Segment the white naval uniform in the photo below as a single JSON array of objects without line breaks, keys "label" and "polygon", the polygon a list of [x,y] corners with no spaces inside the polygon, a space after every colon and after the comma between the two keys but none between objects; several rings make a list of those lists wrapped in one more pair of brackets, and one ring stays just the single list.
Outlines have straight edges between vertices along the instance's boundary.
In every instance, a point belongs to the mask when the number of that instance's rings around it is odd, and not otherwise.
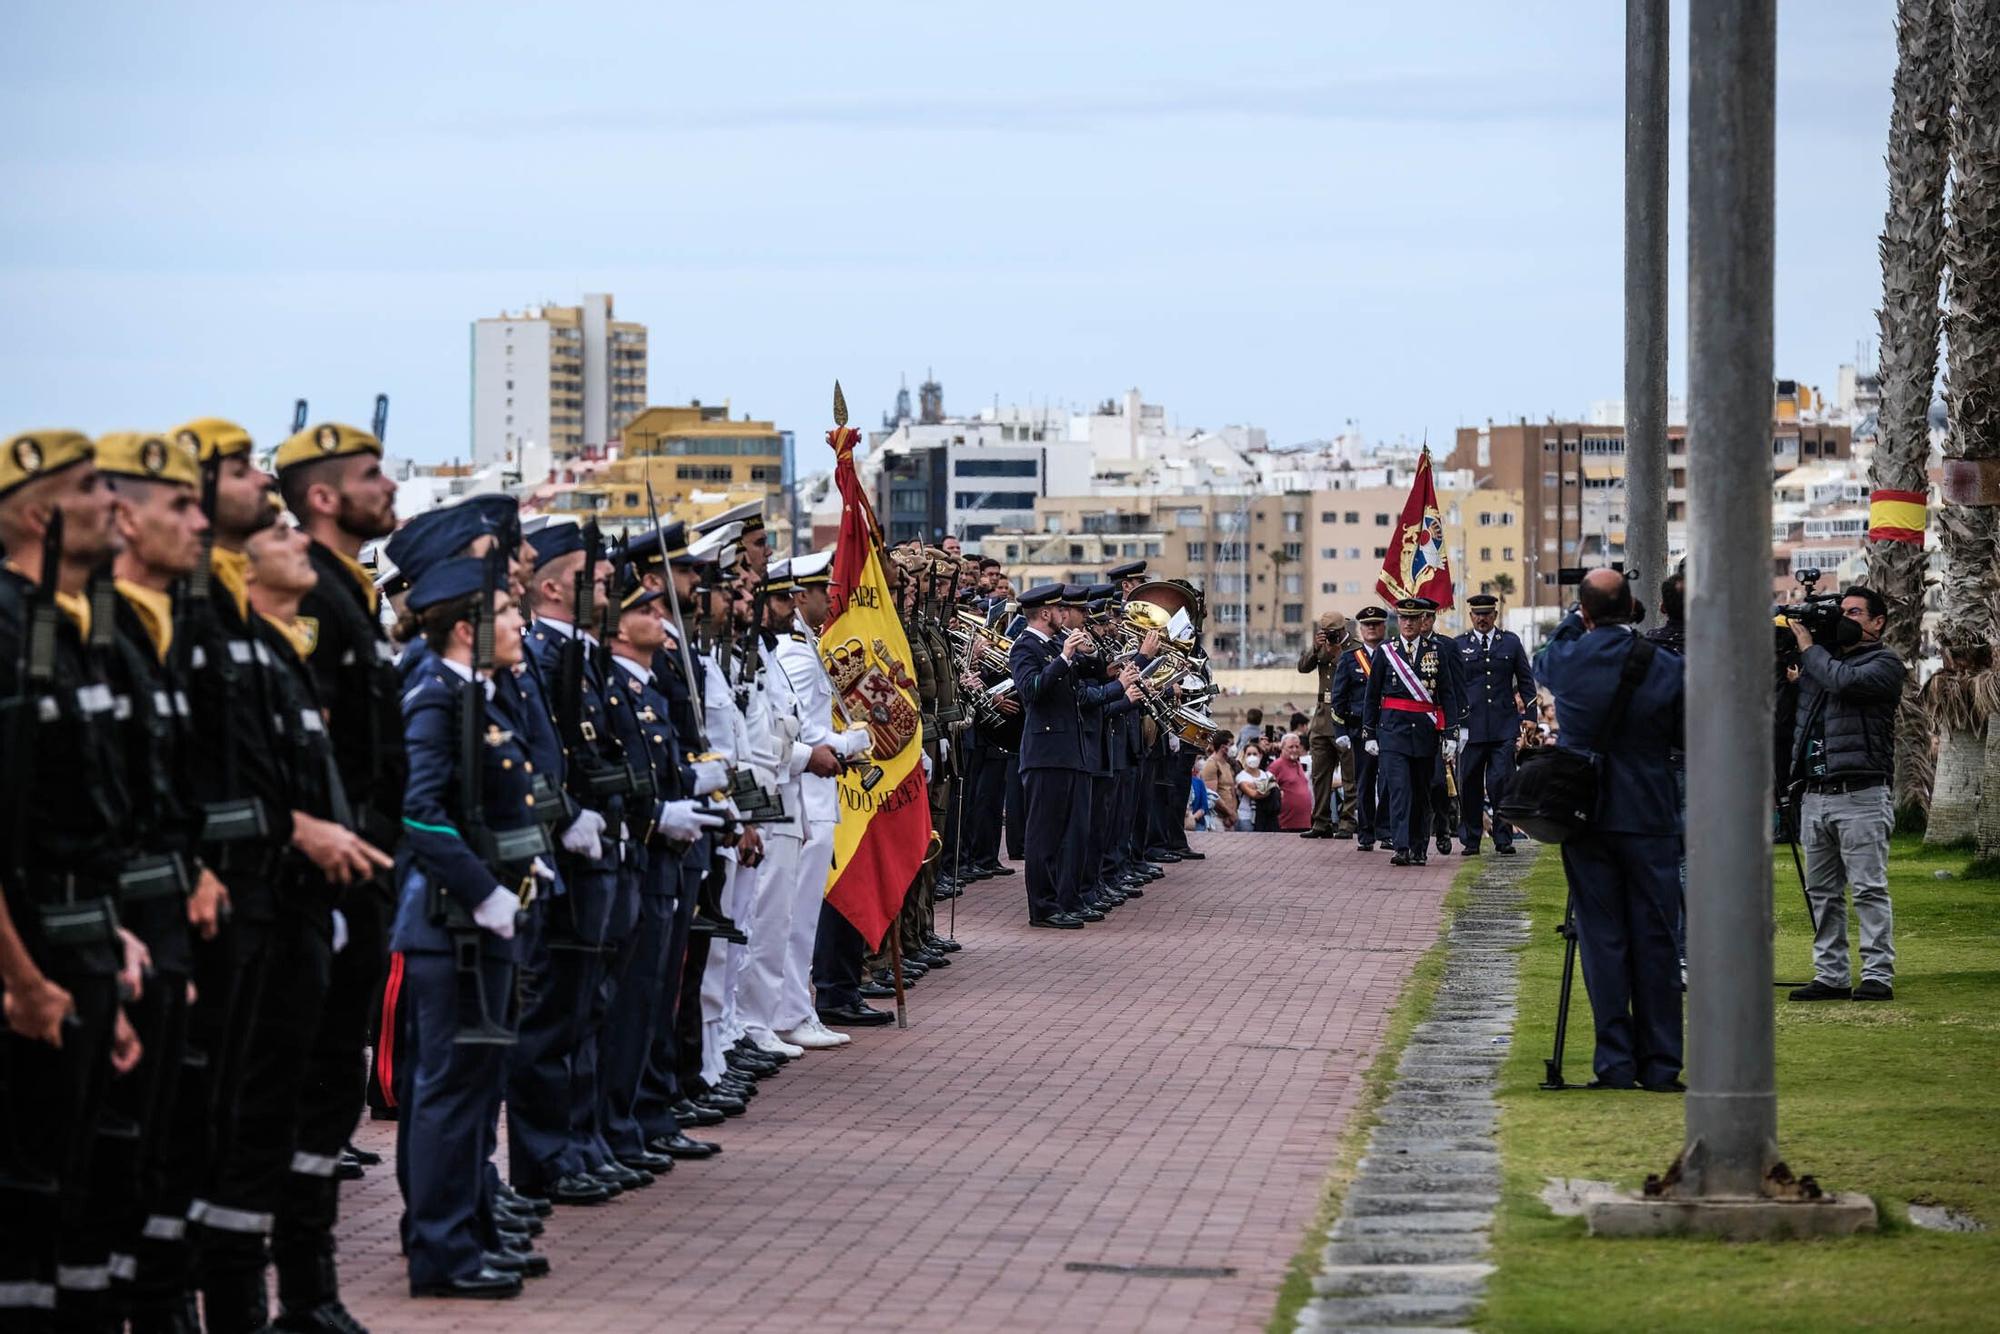
[{"label": "white naval uniform", "polygon": [[[810,971],[820,913],[833,860],[835,823],[838,815],[837,779],[804,774],[801,781],[805,830],[789,921],[778,1012],[780,1032],[818,1017]],[[827,743],[844,759],[860,753],[870,742],[866,728],[834,732],[831,683],[821,658],[817,638],[802,615],[795,615],[793,634],[779,637],[773,690],[788,689],[802,726],[800,742],[808,747]]]},{"label": "white naval uniform", "polygon": [[803,803],[800,782],[813,747],[804,740],[805,724],[781,675],[774,670],[775,650],[767,646],[760,649],[760,671],[751,695],[752,734],[764,740],[767,761],[787,811],[787,820],[761,826],[766,858],[759,870],[759,894],[748,918],[736,918],[751,940],[741,950],[745,960],[737,988],[737,1010],[741,1025],[753,1040],[767,1043],[804,1020],[783,1023],[780,1001],[792,901],[797,891],[804,826],[799,814]]}]

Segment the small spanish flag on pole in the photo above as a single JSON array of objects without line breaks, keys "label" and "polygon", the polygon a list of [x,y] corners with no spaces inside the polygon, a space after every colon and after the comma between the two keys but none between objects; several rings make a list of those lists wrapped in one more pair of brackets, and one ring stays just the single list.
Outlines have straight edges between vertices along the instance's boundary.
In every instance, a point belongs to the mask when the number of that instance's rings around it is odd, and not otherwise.
[{"label": "small spanish flag on pole", "polygon": [[1927,522],[1927,496],[1925,492],[1884,489],[1872,491],[1870,498],[1868,540],[1898,542],[1919,546],[1924,545]]},{"label": "small spanish flag on pole", "polygon": [[907,890],[923,862],[931,840],[930,804],[922,764],[922,723],[909,646],[883,569],[879,525],[858,479],[852,455],[860,433],[848,427],[844,396],[835,384],[835,427],[826,437],[836,456],[835,482],[843,502],[841,525],[830,581],[831,617],[818,642],[830,678],[836,723],[844,730],[865,726],[871,734],[871,763],[843,770],[838,779],[839,807],[826,898],[875,950],[898,916]]}]

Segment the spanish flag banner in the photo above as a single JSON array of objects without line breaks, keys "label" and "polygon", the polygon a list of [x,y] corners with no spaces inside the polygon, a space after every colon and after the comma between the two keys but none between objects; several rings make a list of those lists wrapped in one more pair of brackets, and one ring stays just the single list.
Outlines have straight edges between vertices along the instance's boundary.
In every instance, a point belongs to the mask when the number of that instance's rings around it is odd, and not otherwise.
[{"label": "spanish flag banner", "polygon": [[831,616],[818,645],[831,680],[836,728],[867,727],[871,738],[871,760],[844,769],[838,779],[839,808],[833,864],[825,896],[875,950],[898,915],[907,889],[927,854],[932,832],[926,780],[921,763],[921,715],[909,648],[883,569],[879,527],[858,479],[851,453],[860,433],[846,426],[845,404],[836,385],[836,427],[826,437],[836,456],[835,482],[843,502],[841,528],[831,572]]},{"label": "spanish flag banner", "polygon": [[1399,600],[1415,597],[1430,598],[1441,609],[1453,607],[1453,590],[1445,549],[1445,532],[1436,495],[1430,454],[1427,448],[1421,453],[1411,488],[1387,552],[1376,587],[1392,609]]},{"label": "spanish flag banner", "polygon": [[1876,489],[1871,494],[1867,538],[1872,541],[1890,541],[1923,546],[1927,520],[1927,496],[1924,492],[1887,489]]}]

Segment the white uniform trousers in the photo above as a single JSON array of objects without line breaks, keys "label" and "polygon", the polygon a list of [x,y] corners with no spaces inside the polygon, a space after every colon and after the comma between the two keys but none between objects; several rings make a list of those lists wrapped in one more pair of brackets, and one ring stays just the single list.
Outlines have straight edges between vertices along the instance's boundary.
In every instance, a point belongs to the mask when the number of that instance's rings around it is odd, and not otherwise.
[{"label": "white uniform trousers", "polygon": [[749,937],[749,943],[738,950],[744,957],[737,992],[737,1013],[742,1027],[753,1039],[773,1037],[784,1026],[778,1023],[787,937],[798,876],[801,844],[799,833],[775,824],[764,827],[764,860],[758,869],[759,891],[745,916],[736,919]]},{"label": "white uniform trousers", "polygon": [[833,859],[835,823],[830,821],[810,821],[807,826],[809,836],[802,846],[791,918],[788,927],[778,1018],[781,1032],[815,1019],[817,1012],[811,970],[819,918]]},{"label": "white uniform trousers", "polygon": [[[703,1024],[703,1080],[712,1084],[725,1070],[724,1056],[743,1035],[737,1007],[738,982],[744,962],[742,946],[712,938],[703,978],[701,993]],[[720,898],[724,914],[739,922],[760,891],[760,868],[744,868],[729,854],[726,859],[725,882]]]}]

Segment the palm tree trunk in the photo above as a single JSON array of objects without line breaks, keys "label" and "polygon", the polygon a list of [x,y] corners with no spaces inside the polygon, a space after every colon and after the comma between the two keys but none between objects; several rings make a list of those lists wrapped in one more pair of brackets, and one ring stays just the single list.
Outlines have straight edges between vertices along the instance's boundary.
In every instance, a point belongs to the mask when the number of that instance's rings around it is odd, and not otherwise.
[{"label": "palm tree trunk", "polygon": [[[1940,535],[1946,563],[1945,603],[1939,636],[1951,671],[1969,673],[1971,679],[1951,685],[1943,694],[1961,701],[1954,735],[1947,734],[1941,756],[1975,745],[1983,778],[1985,739],[1992,701],[1992,647],[2000,630],[2000,549],[1995,548],[2000,496],[2000,0],[1955,0],[1953,45],[1952,196],[1946,252],[1950,275],[1947,313],[1949,433]],[[1968,834],[2000,825],[2000,790],[1974,783]],[[1949,824],[1962,823],[1954,811]]]},{"label": "palm tree trunk", "polygon": [[[1947,183],[1952,39],[1951,0],[1900,0],[1897,23],[1898,51],[1887,152],[1890,199],[1879,246],[1883,277],[1883,302],[1879,315],[1882,394],[1878,442],[1870,469],[1871,491],[1927,495],[1930,440],[1928,413],[1937,373],[1941,319],[1939,290],[1943,257],[1945,188]],[[1877,537],[1875,530],[1867,543],[1868,583],[1888,600],[1891,612],[1884,639],[1911,666],[1896,723],[1895,774],[1899,823],[1918,817],[1929,802],[1932,772],[1930,723],[1917,699],[1925,566],[1924,533]]]}]

